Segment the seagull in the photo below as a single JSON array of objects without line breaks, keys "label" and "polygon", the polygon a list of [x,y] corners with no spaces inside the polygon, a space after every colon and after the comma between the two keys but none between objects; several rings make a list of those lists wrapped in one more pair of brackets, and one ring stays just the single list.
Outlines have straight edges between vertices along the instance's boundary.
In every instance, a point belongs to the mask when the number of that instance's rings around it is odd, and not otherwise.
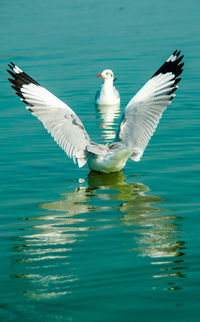
[{"label": "seagull", "polygon": [[90,169],[100,172],[105,173],[119,172],[125,165],[129,158],[136,162],[140,160],[146,147],[158,124],[163,112],[175,96],[174,92],[178,89],[177,85],[181,79],[179,76],[182,72],[184,63],[182,61],[183,55],[180,56],[180,51],[176,50],[154,74],[129,102],[125,109],[120,122],[116,136],[112,142],[104,145],[93,142],[84,127],[80,119],[70,107],[43,87],[14,64],[10,62],[8,72],[13,77],[9,79],[16,93],[27,106],[26,108],[36,117],[42,122],[44,126],[58,144],[75,163],[77,162],[79,167],[84,166],[87,162]]},{"label": "seagull", "polygon": [[113,74],[112,70],[106,69],[108,70],[104,70],[101,74],[100,73],[97,77],[103,78],[104,81],[102,85],[101,86],[100,90],[97,91],[95,98],[95,104],[98,105],[120,105],[120,96],[118,92],[114,86],[113,87],[114,77],[114,72]]}]

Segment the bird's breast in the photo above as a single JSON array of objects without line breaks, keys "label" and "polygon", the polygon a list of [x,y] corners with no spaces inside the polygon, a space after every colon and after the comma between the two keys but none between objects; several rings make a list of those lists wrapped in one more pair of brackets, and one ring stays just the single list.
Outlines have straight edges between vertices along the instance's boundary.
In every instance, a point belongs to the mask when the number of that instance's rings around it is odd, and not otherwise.
[{"label": "bird's breast", "polygon": [[95,102],[96,104],[105,105],[111,105],[120,104],[120,99],[119,94],[116,89],[112,86],[103,86],[96,96],[96,100]]}]

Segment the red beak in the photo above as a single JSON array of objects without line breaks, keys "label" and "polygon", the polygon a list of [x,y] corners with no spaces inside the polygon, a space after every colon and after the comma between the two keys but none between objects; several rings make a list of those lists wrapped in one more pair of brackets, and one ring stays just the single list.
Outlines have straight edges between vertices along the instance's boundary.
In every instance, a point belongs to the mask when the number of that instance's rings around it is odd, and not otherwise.
[{"label": "red beak", "polygon": [[100,74],[96,77],[103,77],[102,74]]}]

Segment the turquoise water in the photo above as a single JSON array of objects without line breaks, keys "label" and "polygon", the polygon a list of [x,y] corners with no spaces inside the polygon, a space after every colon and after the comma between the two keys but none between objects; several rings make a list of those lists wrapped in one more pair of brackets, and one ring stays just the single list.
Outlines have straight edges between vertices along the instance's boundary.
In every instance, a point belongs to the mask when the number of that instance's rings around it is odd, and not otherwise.
[{"label": "turquoise water", "polygon": [[[2,0],[0,14],[1,33],[0,68],[1,95],[0,144],[1,153],[0,256],[0,321],[200,321],[200,252],[199,247],[200,213],[200,168],[199,163],[200,139],[199,72],[200,68],[199,15],[199,2],[177,1],[87,0],[29,1],[17,0],[12,3]],[[26,111],[23,105],[15,95],[7,80],[6,66],[9,61],[13,61],[39,82],[70,105],[82,120],[92,139],[99,142],[112,140],[121,114],[120,110],[113,110],[113,118],[105,118],[106,111],[95,109],[94,96],[101,83],[96,75],[106,68],[113,69],[117,78],[116,86],[121,96],[121,111],[136,92],[175,49],[181,49],[185,56],[185,69],[176,98],[166,111],[140,162],[136,163],[129,161],[123,171],[117,174],[105,175],[90,172],[87,166],[78,169],[46,132],[41,124]]]}]

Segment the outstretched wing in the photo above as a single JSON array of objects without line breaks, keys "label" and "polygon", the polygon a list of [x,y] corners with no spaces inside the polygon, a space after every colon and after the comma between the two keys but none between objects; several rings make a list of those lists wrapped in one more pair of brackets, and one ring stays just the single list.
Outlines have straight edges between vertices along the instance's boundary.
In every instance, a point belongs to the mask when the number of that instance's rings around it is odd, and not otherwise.
[{"label": "outstretched wing", "polygon": [[74,162],[78,161],[79,168],[87,162],[88,151],[92,143],[81,121],[71,108],[51,93],[30,77],[14,64],[10,62],[9,66],[11,70],[7,70],[13,78],[8,80],[13,84],[12,86],[23,102],[28,105],[27,109],[42,122],[44,126],[58,144],[66,153],[71,158],[73,158]]},{"label": "outstretched wing", "polygon": [[177,85],[180,80],[179,76],[182,72],[184,63],[181,63],[183,56],[180,56],[180,52],[176,50],[168,59],[157,71],[152,77],[138,92],[129,102],[122,117],[116,137],[114,142],[118,141],[124,144],[128,150],[132,151],[131,158],[135,161],[139,161],[149,141],[155,130],[164,111],[175,95],[174,93],[178,87]]}]

